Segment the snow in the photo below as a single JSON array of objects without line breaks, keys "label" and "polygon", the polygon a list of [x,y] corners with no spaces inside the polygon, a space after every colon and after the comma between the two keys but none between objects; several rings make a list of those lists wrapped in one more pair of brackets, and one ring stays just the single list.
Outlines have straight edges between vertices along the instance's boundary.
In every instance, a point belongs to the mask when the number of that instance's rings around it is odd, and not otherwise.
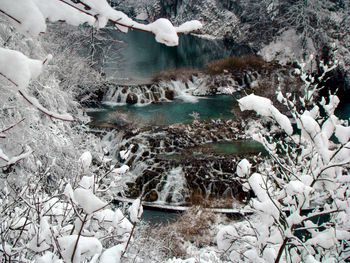
[{"label": "snow", "polygon": [[107,203],[103,201],[93,194],[91,190],[89,190],[81,188],[77,188],[74,192],[74,197],[76,201],[84,210],[87,214],[90,214],[101,209],[107,205]]},{"label": "snow", "polygon": [[34,152],[30,150],[28,150],[28,151],[24,153],[17,156],[15,156],[9,159],[9,160],[6,165],[10,166],[10,165],[14,164],[20,160],[27,158],[29,156]]},{"label": "snow", "polygon": [[[10,16],[6,16],[11,23],[17,28],[17,30],[25,34],[28,34],[33,36],[37,36],[42,32],[46,32],[46,27],[45,18],[33,1],[29,0],[15,0],[17,1],[9,0],[1,0],[0,7],[2,11]],[[8,17],[11,16],[12,18]]]},{"label": "snow", "polygon": [[[177,33],[187,33],[191,31],[201,29],[202,25],[199,21],[195,20],[184,23],[178,27],[174,27],[168,19],[161,18],[152,23],[146,25],[135,22],[122,12],[114,9],[108,4],[106,0],[81,0],[77,3],[58,0],[20,0],[16,1],[10,0],[3,0],[0,5],[1,9],[8,14],[7,18],[23,33],[28,33],[35,37],[46,30],[45,18],[52,22],[59,21],[64,21],[75,26],[86,23],[100,28],[105,27],[108,21],[113,21],[116,28],[123,32],[127,32],[129,28],[137,29],[152,32],[155,36],[156,41],[170,46],[174,46],[178,45],[179,38]],[[16,19],[10,19],[11,16]],[[89,7],[87,10],[85,5]],[[145,18],[144,14],[141,18]]]},{"label": "snow", "polygon": [[125,249],[125,245],[124,244],[121,244],[117,245],[105,250],[101,256],[100,259],[100,263],[120,263],[121,256],[124,249]]},{"label": "snow", "polygon": [[176,28],[176,32],[179,33],[189,33],[189,32],[198,30],[202,28],[203,26],[200,21],[196,20],[192,20],[184,23],[177,27]]},{"label": "snow", "polygon": [[279,210],[273,203],[267,193],[267,187],[268,183],[266,181],[265,183],[266,179],[263,175],[256,173],[254,173],[248,180],[248,182],[251,188],[254,192],[257,197],[258,200],[254,199],[252,201],[252,206],[256,209],[274,217],[275,218],[279,218],[279,214],[280,214]]},{"label": "snow", "polygon": [[312,236],[312,238],[311,238],[306,241],[306,245],[311,245],[320,246],[326,249],[330,249],[332,247],[337,243],[335,235],[334,229],[328,229],[321,232],[315,232]]},{"label": "snow", "polygon": [[74,119],[69,113],[61,114],[48,110],[41,105],[37,99],[27,94],[25,90],[23,89],[19,89],[20,94],[26,99],[28,103],[29,103],[35,107],[40,111],[49,116],[54,118],[69,121],[74,121]]},{"label": "snow", "polygon": [[112,174],[121,175],[119,174],[124,174],[129,171],[130,167],[127,165],[123,165],[119,168],[116,168],[111,171]]},{"label": "snow", "polygon": [[86,23],[90,25],[94,25],[96,20],[93,16],[90,16],[60,1],[56,0],[32,0],[36,5],[41,12],[43,16],[51,22],[56,22],[61,20],[65,20],[68,23],[75,26]]},{"label": "snow", "polygon": [[221,228],[217,234],[217,237],[216,237],[218,249],[222,251],[226,251],[232,246],[232,242],[236,240],[239,236],[236,229],[232,226],[225,226]]},{"label": "snow", "polygon": [[350,136],[350,127],[345,127],[341,125],[336,125],[336,129],[335,134],[338,139],[340,143],[344,144],[348,142],[349,142]]},{"label": "snow", "polygon": [[[79,240],[74,257],[74,262],[83,262],[83,260],[87,259],[96,255],[100,255],[102,251],[102,244],[97,238],[91,237],[79,236]],[[59,237],[57,240],[61,249],[61,253],[63,257],[65,262],[71,262],[71,259],[78,236],[76,235],[68,235],[70,236]]]},{"label": "snow", "polygon": [[2,149],[0,147],[0,159],[2,159],[7,162],[9,160],[8,156],[4,153]]},{"label": "snow", "polygon": [[76,202],[74,196],[74,194],[71,184],[68,183],[65,187],[64,191],[64,195],[69,199],[72,199],[72,201]]},{"label": "snow", "polygon": [[19,89],[23,89],[29,85],[30,80],[37,78],[42,71],[43,67],[43,61],[31,59],[26,56],[20,52],[8,49],[2,48],[0,46],[0,73],[4,75],[8,79],[15,83]]},{"label": "snow", "polygon": [[236,171],[237,175],[240,177],[245,177],[249,175],[250,173],[250,169],[252,165],[251,165],[247,159],[244,159],[240,161],[237,166]]},{"label": "snow", "polygon": [[178,45],[179,39],[175,28],[169,20],[162,18],[160,18],[147,26],[148,29],[155,34],[155,38],[157,42],[165,44],[168,46],[174,46]]},{"label": "snow", "polygon": [[91,164],[92,160],[92,156],[90,152],[88,151],[87,151],[83,153],[79,159],[79,162],[84,172],[87,172]]},{"label": "snow", "polygon": [[129,208],[128,211],[129,212],[131,221],[135,223],[136,221],[137,223],[140,217],[141,217],[143,212],[143,208],[141,204],[141,199],[139,198],[135,200]]},{"label": "snow", "polygon": [[290,121],[287,116],[284,115],[279,112],[278,109],[273,106],[271,101],[269,99],[252,94],[249,95],[244,97],[238,100],[240,108],[242,111],[249,110],[253,110],[257,112],[257,114],[268,117],[273,117],[280,126],[288,135],[292,135],[293,133],[293,129]]},{"label": "snow", "polygon": [[290,181],[285,187],[286,193],[289,195],[301,194],[302,195],[305,193],[309,193],[313,191],[313,188],[306,185],[300,181],[294,180],[292,181]]},{"label": "snow", "polygon": [[86,189],[93,189],[94,183],[94,176],[83,176],[79,183],[78,184],[79,187]]}]

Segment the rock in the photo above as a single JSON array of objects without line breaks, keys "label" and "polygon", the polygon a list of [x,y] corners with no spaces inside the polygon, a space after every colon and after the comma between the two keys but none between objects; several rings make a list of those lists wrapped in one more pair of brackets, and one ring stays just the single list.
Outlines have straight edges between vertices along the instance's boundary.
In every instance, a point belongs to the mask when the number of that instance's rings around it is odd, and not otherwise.
[{"label": "rock", "polygon": [[136,94],[132,93],[130,93],[127,95],[126,102],[128,104],[136,104],[138,102],[138,98]]},{"label": "rock", "polygon": [[173,100],[175,96],[175,92],[173,90],[169,90],[169,89],[165,91],[165,98],[169,100]]}]

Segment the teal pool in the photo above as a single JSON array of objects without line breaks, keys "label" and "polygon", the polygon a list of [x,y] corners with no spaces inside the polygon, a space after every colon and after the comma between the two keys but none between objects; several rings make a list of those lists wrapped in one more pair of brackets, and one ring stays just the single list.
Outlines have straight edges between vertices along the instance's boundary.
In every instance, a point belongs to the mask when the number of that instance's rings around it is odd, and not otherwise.
[{"label": "teal pool", "polygon": [[207,97],[199,97],[196,102],[188,102],[177,99],[171,102],[167,102],[158,104],[151,104],[144,106],[131,105],[117,106],[112,107],[105,105],[101,111],[89,113],[94,123],[113,122],[113,119],[120,114],[127,114],[132,122],[141,124],[145,126],[150,125],[168,125],[176,123],[190,122],[194,120],[194,115],[197,115],[200,120],[223,118],[222,119],[235,117],[232,112],[232,107],[234,106],[235,100],[232,96],[226,95],[217,96]]}]

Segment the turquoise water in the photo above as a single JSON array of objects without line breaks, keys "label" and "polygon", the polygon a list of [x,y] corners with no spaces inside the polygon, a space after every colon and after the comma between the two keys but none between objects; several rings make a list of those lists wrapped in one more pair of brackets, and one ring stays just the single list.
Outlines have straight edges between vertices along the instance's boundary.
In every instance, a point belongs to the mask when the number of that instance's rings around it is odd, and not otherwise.
[{"label": "turquoise water", "polygon": [[200,120],[224,118],[230,118],[235,117],[231,111],[235,101],[233,97],[228,95],[220,95],[216,96],[199,98],[197,102],[193,103],[180,100],[176,100],[159,104],[150,104],[146,106],[127,105],[123,106],[118,106],[110,108],[107,107],[104,111],[91,113],[90,114],[94,120],[98,120],[100,122],[107,121],[111,116],[115,116],[119,112],[127,113],[134,122],[143,124],[144,125],[167,125],[182,122],[188,122],[194,120],[194,117],[190,116],[193,112],[198,113]]}]

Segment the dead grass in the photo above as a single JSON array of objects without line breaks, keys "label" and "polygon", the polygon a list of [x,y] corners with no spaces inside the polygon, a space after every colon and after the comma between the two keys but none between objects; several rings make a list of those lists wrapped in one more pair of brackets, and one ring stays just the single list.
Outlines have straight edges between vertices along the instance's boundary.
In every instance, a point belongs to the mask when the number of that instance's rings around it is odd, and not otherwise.
[{"label": "dead grass", "polygon": [[252,55],[243,55],[245,56],[237,57],[229,57],[217,60],[212,61],[208,63],[207,64],[207,70],[209,74],[214,75],[222,73],[226,70],[229,72],[240,71],[249,69],[252,70],[258,70],[267,65],[267,62],[263,60],[264,59],[260,56]]},{"label": "dead grass", "polygon": [[212,233],[217,232],[212,230],[216,218],[216,214],[207,211],[203,211],[199,206],[195,206],[190,209],[182,214],[177,221],[166,226],[158,228],[151,233],[152,237],[158,239],[163,240],[164,244],[164,253],[166,253],[168,258],[174,257],[178,257],[182,258],[186,256],[186,243],[190,242],[197,247],[202,247],[212,245],[214,238]]}]

